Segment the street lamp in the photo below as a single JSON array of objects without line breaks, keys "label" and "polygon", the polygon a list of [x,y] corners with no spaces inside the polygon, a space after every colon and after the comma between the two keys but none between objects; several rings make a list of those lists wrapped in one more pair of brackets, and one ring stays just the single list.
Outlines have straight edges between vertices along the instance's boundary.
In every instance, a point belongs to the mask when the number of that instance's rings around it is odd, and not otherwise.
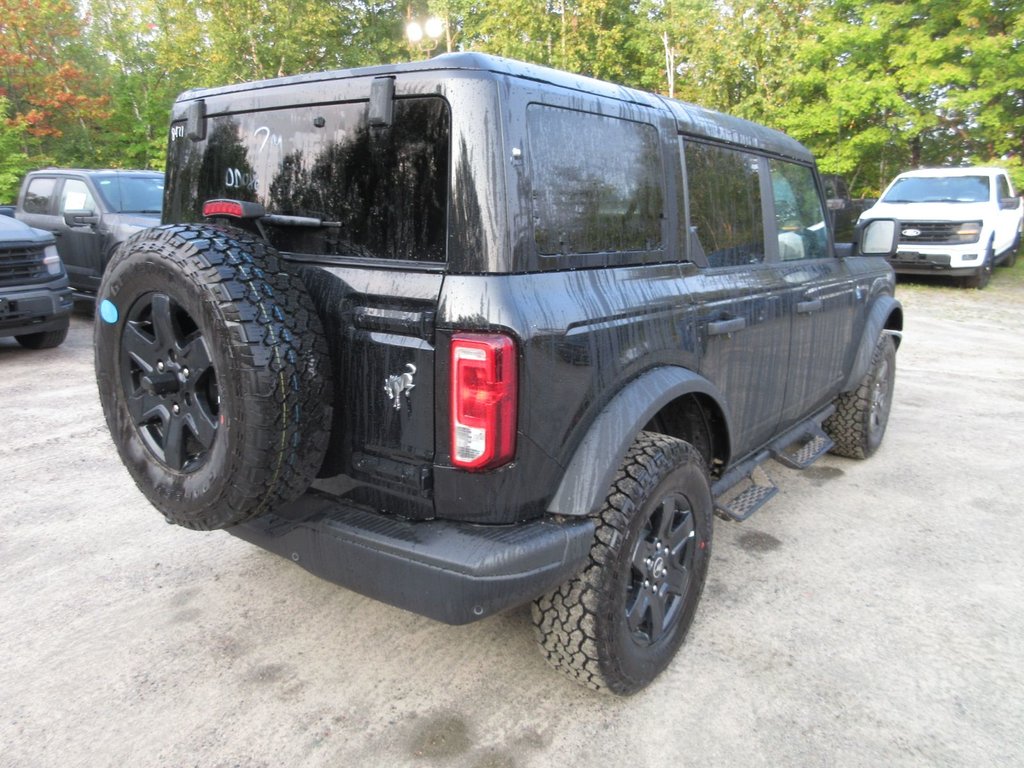
[{"label": "street lamp", "polygon": [[429,58],[429,53],[437,47],[440,39],[444,32],[444,22],[436,17],[431,17],[422,22],[415,20],[410,20],[407,24],[405,30],[407,40],[411,49],[423,51]]}]

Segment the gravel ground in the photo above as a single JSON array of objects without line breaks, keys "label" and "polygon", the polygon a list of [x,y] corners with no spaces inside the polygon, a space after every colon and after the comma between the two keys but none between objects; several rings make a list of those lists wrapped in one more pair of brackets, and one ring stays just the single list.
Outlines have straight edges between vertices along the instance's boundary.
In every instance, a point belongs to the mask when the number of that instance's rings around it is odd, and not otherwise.
[{"label": "gravel ground", "polygon": [[0,703],[0,766],[459,766],[467,768],[518,766],[1021,766],[1024,760],[1024,521],[1018,494],[1024,421],[1024,262],[1013,270],[999,269],[989,289],[970,292],[940,283],[900,283],[907,322],[889,431],[880,453],[865,463],[828,456],[803,473],[770,466],[781,492],[744,525],[715,520],[715,550],[703,603],[681,655],[651,687],[627,700],[593,694],[550,671],[536,649],[527,610],[519,609],[466,627],[448,627],[352,594],[224,533],[195,533],[167,525],[144,501],[119,463],[103,423],[92,377],[91,327],[77,316],[65,345],[34,353],[0,339],[0,398],[4,439],[0,447]]}]

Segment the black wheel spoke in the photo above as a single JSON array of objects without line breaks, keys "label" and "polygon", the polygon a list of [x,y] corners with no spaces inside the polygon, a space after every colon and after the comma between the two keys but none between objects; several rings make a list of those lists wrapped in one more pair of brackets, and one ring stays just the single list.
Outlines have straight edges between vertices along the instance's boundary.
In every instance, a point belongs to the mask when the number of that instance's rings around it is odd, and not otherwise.
[{"label": "black wheel spoke", "polygon": [[166,349],[172,348],[177,341],[172,314],[171,299],[165,294],[158,293],[152,295],[151,310],[151,316],[157,345]]},{"label": "black wheel spoke", "polygon": [[165,423],[163,437],[164,462],[173,469],[179,471],[184,468],[187,457],[184,430],[184,419],[172,415]]},{"label": "black wheel spoke", "polygon": [[128,410],[134,423],[138,426],[150,423],[156,420],[163,420],[167,418],[167,411],[162,397],[150,394],[144,391],[138,391],[128,396],[126,400]]},{"label": "black wheel spoke", "polygon": [[660,506],[660,515],[657,527],[657,536],[661,541],[665,541],[669,538],[674,519],[677,511],[676,500],[674,496],[668,496],[662,502]]},{"label": "black wheel spoke", "polygon": [[666,581],[669,593],[682,597],[685,596],[690,579],[690,573],[688,568],[679,566],[675,566],[670,568],[666,576]]},{"label": "black wheel spoke", "polygon": [[158,343],[139,329],[135,323],[130,322],[125,325],[122,341],[124,351],[128,353],[137,364],[146,371],[152,370],[159,355]]},{"label": "black wheel spoke", "polygon": [[193,407],[185,417],[185,421],[194,436],[204,449],[209,449],[212,445],[216,434],[217,424],[203,407]]},{"label": "black wheel spoke", "polygon": [[648,566],[647,562],[653,550],[651,543],[645,540],[641,540],[637,544],[632,557],[632,566],[638,574],[643,575],[647,572]]},{"label": "black wheel spoke", "polygon": [[666,538],[667,544],[673,556],[678,556],[679,552],[686,542],[693,538],[695,534],[694,528],[693,515],[687,512],[680,523],[669,534]]},{"label": "black wheel spoke", "polygon": [[205,339],[200,336],[193,339],[184,346],[179,357],[181,364],[189,370],[189,379],[199,379],[212,365],[211,357]]},{"label": "black wheel spoke", "polygon": [[665,630],[665,621],[667,596],[660,594],[653,594],[650,600],[650,620],[649,639],[651,643],[657,642]]},{"label": "black wheel spoke", "polygon": [[649,594],[641,588],[632,605],[627,611],[627,625],[630,631],[635,634],[643,631],[643,625],[649,611],[650,603]]}]

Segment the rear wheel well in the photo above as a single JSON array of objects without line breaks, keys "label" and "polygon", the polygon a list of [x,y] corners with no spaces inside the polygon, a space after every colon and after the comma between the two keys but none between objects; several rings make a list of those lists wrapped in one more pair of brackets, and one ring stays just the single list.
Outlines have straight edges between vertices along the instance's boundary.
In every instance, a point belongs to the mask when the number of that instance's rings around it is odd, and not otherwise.
[{"label": "rear wheel well", "polygon": [[901,335],[903,328],[903,314],[901,309],[897,308],[892,311],[886,320],[884,330],[895,331],[894,342],[898,349],[901,341]]},{"label": "rear wheel well", "polygon": [[713,477],[719,477],[729,457],[729,438],[724,417],[718,405],[707,395],[692,393],[680,397],[665,405],[644,427],[644,431],[657,432],[686,441],[697,449]]}]

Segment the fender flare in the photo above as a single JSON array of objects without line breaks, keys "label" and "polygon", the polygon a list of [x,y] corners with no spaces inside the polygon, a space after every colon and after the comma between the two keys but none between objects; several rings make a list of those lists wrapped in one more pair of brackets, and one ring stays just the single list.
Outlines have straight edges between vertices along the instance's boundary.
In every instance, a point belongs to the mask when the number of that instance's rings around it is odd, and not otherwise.
[{"label": "fender flare", "polygon": [[878,297],[871,308],[864,329],[850,373],[842,388],[841,392],[848,392],[856,389],[862,379],[869,369],[874,351],[880,337],[894,313],[898,316],[897,328],[893,329],[897,337],[897,346],[902,328],[902,304],[891,295],[886,294]]},{"label": "fender flare", "polygon": [[[571,459],[558,488],[547,509],[551,515],[584,516],[597,510],[636,435],[665,405],[682,396],[690,394],[705,394],[721,405],[726,400],[715,386],[694,372],[683,368],[665,366],[648,371],[630,382],[615,395],[593,423]],[[732,426],[726,409],[722,408],[728,434],[732,435]]]}]

